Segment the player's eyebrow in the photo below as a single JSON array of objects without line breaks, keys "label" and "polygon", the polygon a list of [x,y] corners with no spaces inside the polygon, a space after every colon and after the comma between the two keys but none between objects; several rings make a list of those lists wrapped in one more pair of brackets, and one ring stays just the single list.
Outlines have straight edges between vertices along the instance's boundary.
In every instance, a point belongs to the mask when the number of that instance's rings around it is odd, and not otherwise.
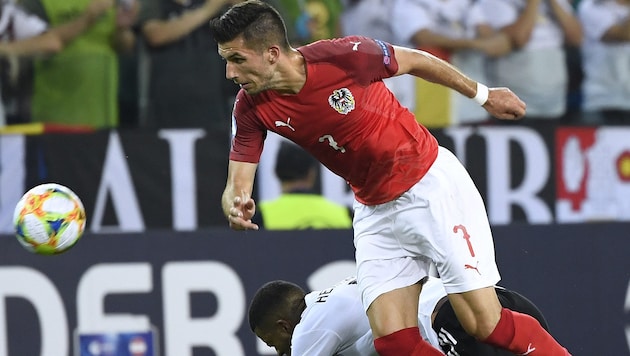
[{"label": "player's eyebrow", "polygon": [[232,53],[225,57],[223,57],[227,60],[238,59],[243,59],[244,57],[238,53]]}]

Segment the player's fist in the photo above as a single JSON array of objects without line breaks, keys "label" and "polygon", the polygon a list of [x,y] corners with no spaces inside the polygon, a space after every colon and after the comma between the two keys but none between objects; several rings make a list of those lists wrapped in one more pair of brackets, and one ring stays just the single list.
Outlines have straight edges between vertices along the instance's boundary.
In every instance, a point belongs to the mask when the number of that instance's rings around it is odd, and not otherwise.
[{"label": "player's fist", "polygon": [[233,206],[229,209],[228,219],[230,228],[237,230],[258,230],[259,228],[257,224],[252,223],[251,219],[254,215],[256,210],[256,205],[254,200],[248,196],[242,196],[244,197],[236,196],[233,201]]},{"label": "player's fist", "polygon": [[507,88],[490,88],[488,99],[483,106],[493,117],[506,120],[514,120],[522,118],[526,112],[526,104],[515,94]]}]

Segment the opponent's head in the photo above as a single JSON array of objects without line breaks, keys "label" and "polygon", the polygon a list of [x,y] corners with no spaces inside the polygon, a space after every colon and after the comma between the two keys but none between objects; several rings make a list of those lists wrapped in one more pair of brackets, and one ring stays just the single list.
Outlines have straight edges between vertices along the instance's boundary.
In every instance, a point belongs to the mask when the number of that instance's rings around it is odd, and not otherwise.
[{"label": "opponent's head", "polygon": [[258,337],[268,345],[275,348],[279,355],[291,355],[291,339],[295,326],[299,323],[302,311],[304,310],[306,305],[304,300],[305,292],[298,286],[289,282],[278,280],[267,283],[262,286],[257,292],[251,302],[249,309],[249,321],[251,329]]},{"label": "opponent's head", "polygon": [[238,84],[251,95],[269,89],[269,82],[273,76],[275,65],[282,52],[286,52],[291,48],[287,37],[285,24],[280,14],[271,6],[261,1],[253,0],[234,5],[221,17],[213,19],[209,24],[214,37],[218,44],[219,54],[227,61],[226,68],[226,77]]}]

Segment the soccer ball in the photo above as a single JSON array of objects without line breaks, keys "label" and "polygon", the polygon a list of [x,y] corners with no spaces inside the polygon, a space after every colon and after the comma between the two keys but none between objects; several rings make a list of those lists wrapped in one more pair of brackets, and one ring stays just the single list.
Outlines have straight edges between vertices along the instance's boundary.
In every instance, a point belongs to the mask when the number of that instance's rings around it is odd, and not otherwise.
[{"label": "soccer ball", "polygon": [[84,208],[78,196],[67,187],[54,183],[46,183],[34,187],[25,193],[17,204],[14,213],[13,220],[16,236],[19,242],[29,251],[36,253],[48,255],[61,253],[67,250],[75,244],[83,234],[86,222],[86,216]]}]

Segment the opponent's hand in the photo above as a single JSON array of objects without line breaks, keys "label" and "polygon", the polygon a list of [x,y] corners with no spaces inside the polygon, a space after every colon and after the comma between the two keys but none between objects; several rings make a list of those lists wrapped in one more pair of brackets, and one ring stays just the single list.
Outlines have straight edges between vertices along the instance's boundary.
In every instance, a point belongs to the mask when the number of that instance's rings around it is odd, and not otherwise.
[{"label": "opponent's hand", "polygon": [[522,118],[526,112],[526,104],[508,88],[499,87],[501,88],[489,88],[489,94],[488,99],[483,106],[493,117],[506,120],[514,120]]},{"label": "opponent's hand", "polygon": [[230,208],[228,217],[230,229],[239,230],[258,230],[259,228],[257,224],[253,224],[251,220],[255,213],[256,207],[255,201],[249,196],[243,197],[234,197],[233,206]]}]

